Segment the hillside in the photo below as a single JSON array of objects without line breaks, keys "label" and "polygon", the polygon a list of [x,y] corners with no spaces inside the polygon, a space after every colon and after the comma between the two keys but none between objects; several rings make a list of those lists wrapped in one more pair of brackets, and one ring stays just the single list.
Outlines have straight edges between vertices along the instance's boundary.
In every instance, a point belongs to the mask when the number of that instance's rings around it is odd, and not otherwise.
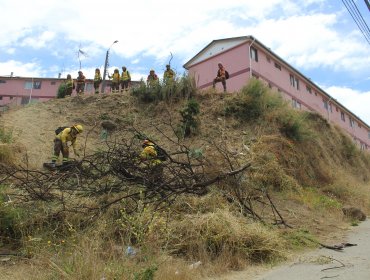
[{"label": "hillside", "polygon": [[[12,227],[0,228],[3,238],[0,244],[27,253],[28,261],[17,260],[21,270],[33,279],[51,279],[55,277],[70,279],[114,279],[197,279],[261,264],[271,264],[285,259],[298,250],[318,246],[318,242],[328,242],[343,235],[350,225],[359,221],[345,219],[341,207],[348,205],[359,207],[366,212],[370,210],[370,156],[358,150],[347,136],[319,115],[294,111],[257,82],[238,94],[227,94],[223,99],[214,91],[191,94],[199,105],[198,120],[200,124],[190,137],[182,139],[176,137],[176,130],[181,122],[181,112],[188,102],[183,98],[171,98],[167,101],[143,102],[134,94],[86,95],[53,100],[10,110],[1,115],[2,130],[11,134],[10,146],[12,153],[11,160],[3,156],[2,162],[29,170],[39,170],[49,179],[61,175],[47,173],[42,168],[43,162],[50,161],[53,149],[54,130],[59,126],[78,124],[84,125],[84,132],[77,140],[82,152],[80,159],[85,167],[91,167],[92,161],[107,150],[111,153],[119,151],[122,165],[127,153],[141,151],[141,142],[135,138],[137,133],[147,135],[167,151],[174,161],[166,161],[164,175],[172,179],[185,174],[186,169],[178,171],[176,162],[186,159],[181,153],[188,155],[187,168],[191,166],[192,177],[180,177],[191,182],[190,186],[213,181],[199,192],[187,188],[166,190],[171,199],[155,196],[131,200],[120,199],[118,203],[111,203],[124,193],[130,193],[139,183],[133,184],[121,191],[112,190],[103,192],[100,186],[113,186],[117,179],[123,185],[126,181],[113,173],[89,180],[81,172],[78,182],[103,193],[81,198],[72,191],[66,192],[61,188],[55,190],[54,197],[62,200],[34,199],[27,188],[17,190],[17,178],[10,183],[3,181],[2,197],[9,196],[18,203],[9,208],[6,199],[1,199],[0,214],[13,220],[7,221]],[[30,216],[26,222],[14,217],[11,211],[28,212]],[[139,252],[130,258],[124,253],[128,245]],[[203,262],[201,268],[189,270],[188,265],[197,261]],[[116,127],[107,131],[101,125],[108,120]],[[125,143],[123,150],[115,150],[116,144]],[[98,208],[98,212],[79,212]],[[7,237],[17,239],[16,246]],[[4,267],[2,271],[8,273],[11,267]],[[2,176],[9,170],[2,168]],[[140,194],[146,187],[139,186]]]}]

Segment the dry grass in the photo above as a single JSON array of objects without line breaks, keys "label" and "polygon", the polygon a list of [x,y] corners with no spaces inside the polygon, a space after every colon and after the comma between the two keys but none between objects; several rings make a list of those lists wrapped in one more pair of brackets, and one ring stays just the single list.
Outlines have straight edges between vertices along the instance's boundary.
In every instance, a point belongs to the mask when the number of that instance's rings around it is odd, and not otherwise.
[{"label": "dry grass", "polygon": [[[297,141],[284,137],[280,132],[278,118],[286,111],[285,106],[266,113],[264,118],[250,124],[224,115],[227,100],[233,100],[235,96],[227,95],[222,101],[213,90],[208,90],[199,95],[201,128],[199,137],[186,139],[186,144],[195,148],[200,148],[212,163],[207,169],[211,175],[228,169],[224,158],[214,152],[214,146],[205,140],[211,139],[216,144],[223,145],[240,164],[251,160],[254,166],[247,175],[249,184],[240,187],[265,187],[270,191],[276,205],[290,225],[295,226],[294,230],[273,228],[252,222],[241,215],[236,205],[229,201],[222,195],[223,185],[216,185],[209,194],[201,197],[183,196],[171,207],[161,212],[155,212],[149,207],[140,207],[135,213],[128,215],[123,204],[109,210],[95,223],[86,228],[79,225],[86,217],[76,214],[49,221],[46,217],[50,205],[33,204],[32,214],[23,225],[23,250],[33,257],[27,262],[18,261],[19,269],[9,265],[0,267],[0,275],[6,279],[111,279],[145,279],[140,277],[154,273],[154,279],[169,280],[199,279],[206,275],[223,273],[259,263],[271,263],[285,258],[287,251],[313,245],[304,242],[306,236],[319,238],[330,234],[343,225],[341,207],[346,204],[359,206],[365,211],[370,211],[369,175],[370,157],[353,148],[349,138],[319,115],[313,114],[307,117],[310,134]],[[165,142],[154,126],[156,125],[167,134],[172,132],[163,124],[171,119],[175,125],[179,119],[178,111],[183,105],[182,101],[170,103],[140,104],[131,96],[113,95],[63,99],[30,106],[4,115],[6,125],[16,127],[14,134],[18,146],[0,145],[0,161],[7,163],[25,161],[25,150],[19,147],[28,147],[29,161],[37,166],[50,157],[54,130],[57,126],[81,121],[87,129],[93,128],[86,143],[89,153],[101,145],[99,121],[104,117],[123,125],[134,125],[170,147],[175,144]],[[132,246],[138,251],[134,257],[128,257],[125,253],[127,246]],[[297,119],[302,119],[298,112],[288,116],[288,122]],[[200,260],[203,264],[197,269],[190,269],[189,265]],[[108,137],[123,137],[118,132]],[[33,238],[41,238],[41,241],[29,241]],[[7,278],[11,270],[14,278]],[[40,131],[39,135],[34,135],[34,131]],[[80,144],[85,144],[82,136]]]}]

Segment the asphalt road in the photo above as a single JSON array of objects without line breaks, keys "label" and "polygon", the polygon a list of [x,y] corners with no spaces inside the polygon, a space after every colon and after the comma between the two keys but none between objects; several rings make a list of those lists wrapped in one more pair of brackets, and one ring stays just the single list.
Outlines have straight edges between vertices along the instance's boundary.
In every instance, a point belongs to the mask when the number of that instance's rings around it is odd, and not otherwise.
[{"label": "asphalt road", "polygon": [[259,280],[313,280],[324,279],[347,280],[370,280],[370,219],[361,223],[358,227],[354,227],[350,232],[345,240],[339,240],[338,243],[347,242],[353,244],[357,244],[357,246],[345,247],[342,251],[338,251],[322,248],[304,255],[293,263],[276,268],[254,279]]}]

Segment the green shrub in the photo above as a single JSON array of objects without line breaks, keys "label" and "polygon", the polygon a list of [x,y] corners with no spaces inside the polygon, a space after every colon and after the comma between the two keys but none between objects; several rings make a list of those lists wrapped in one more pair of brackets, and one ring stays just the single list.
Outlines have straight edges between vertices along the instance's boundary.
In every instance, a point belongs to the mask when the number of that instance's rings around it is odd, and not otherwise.
[{"label": "green shrub", "polygon": [[283,100],[280,95],[270,92],[269,88],[264,85],[263,83],[256,79],[252,79],[245,87],[243,87],[238,96],[227,102],[225,112],[226,116],[234,116],[242,120],[250,121],[255,120],[261,118],[266,115],[268,111],[275,110],[279,109],[286,106]]},{"label": "green shrub", "polygon": [[147,86],[145,82],[142,79],[139,86],[132,89],[132,94],[138,98],[141,102],[150,103],[148,102],[162,101],[177,100],[185,98],[189,98],[193,96],[196,90],[195,80],[185,75],[180,78],[175,80],[171,84],[166,84],[160,81],[154,86]]},{"label": "green shrub", "polygon": [[12,141],[13,135],[11,134],[13,134],[12,130],[8,131],[7,132],[4,128],[0,128],[0,142],[3,143],[11,143]]},{"label": "green shrub", "polygon": [[57,98],[65,98],[66,95],[67,87],[65,83],[61,83],[59,87],[58,86],[57,94]]},{"label": "green shrub", "polygon": [[19,208],[15,207],[12,203],[8,202],[8,197],[5,191],[5,187],[0,185],[0,239],[1,243],[9,243],[14,244],[14,240],[18,240],[22,237],[21,231],[19,226],[23,215],[23,211]]},{"label": "green shrub", "polygon": [[178,133],[180,137],[188,137],[192,134],[193,134],[198,130],[199,126],[199,120],[195,117],[200,113],[199,104],[195,99],[190,99],[187,103],[185,107],[180,111],[180,113],[182,117],[181,123],[179,127]]},{"label": "green shrub", "polygon": [[297,112],[292,110],[288,110],[277,119],[280,124],[280,132],[288,138],[295,141],[300,142],[306,139],[311,135],[310,130],[305,113]]}]

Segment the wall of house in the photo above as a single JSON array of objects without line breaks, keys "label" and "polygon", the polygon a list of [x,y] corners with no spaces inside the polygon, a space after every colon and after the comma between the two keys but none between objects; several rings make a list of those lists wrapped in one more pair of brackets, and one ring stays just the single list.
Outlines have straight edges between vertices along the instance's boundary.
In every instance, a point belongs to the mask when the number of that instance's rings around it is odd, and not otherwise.
[{"label": "wall of house", "polygon": [[[16,77],[0,77],[0,106],[7,105],[11,106],[16,105],[28,104],[30,102],[42,102],[56,97],[58,89],[60,85],[65,79],[36,78]],[[85,88],[85,93],[93,93],[93,81],[87,81]],[[31,89],[32,83],[34,83],[34,87]],[[75,90],[72,95],[76,95]],[[38,83],[40,83],[40,87],[38,87]]]},{"label": "wall of house", "polygon": [[[230,77],[227,81],[227,90],[231,92],[238,90],[246,84],[249,76],[249,63],[248,50],[244,44],[233,47],[227,51],[214,56],[207,59],[199,63],[192,65],[189,69],[189,75],[194,77],[198,88],[204,89],[212,86],[213,80],[216,77],[218,69],[218,63],[221,62],[229,73]],[[219,90],[222,90],[222,85],[218,82],[215,87]]]},{"label": "wall of house", "polygon": [[[249,61],[249,53],[250,41],[238,45],[214,56],[192,65],[189,68],[189,75],[194,76],[196,81],[197,87],[204,89],[212,86],[212,81],[216,76],[218,68],[217,64],[221,62],[229,72],[230,77],[227,81],[227,91],[239,91],[248,81],[251,75],[261,80],[272,89],[278,92],[297,109],[317,112],[349,133],[355,141],[364,149],[370,149],[370,131],[369,126],[354,115],[343,106],[334,100],[308,79],[288,65],[274,56],[268,51],[254,43],[251,47],[257,50],[258,61],[253,60]],[[218,82],[216,90],[222,91],[222,85]],[[295,84],[298,80],[298,86]]]}]

